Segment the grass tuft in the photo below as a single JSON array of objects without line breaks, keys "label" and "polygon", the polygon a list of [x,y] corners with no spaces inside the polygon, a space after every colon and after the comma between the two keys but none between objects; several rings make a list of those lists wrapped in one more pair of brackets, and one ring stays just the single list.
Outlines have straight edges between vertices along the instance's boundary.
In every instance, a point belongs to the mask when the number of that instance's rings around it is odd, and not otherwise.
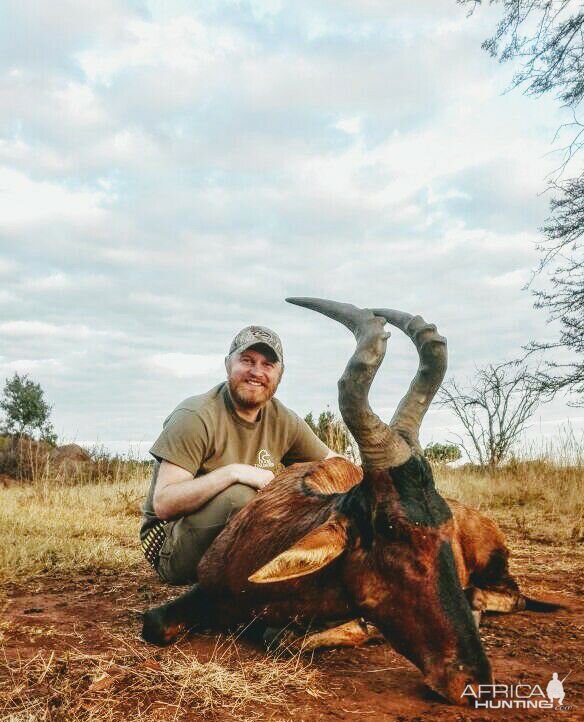
[{"label": "grass tuft", "polygon": [[0,490],[2,501],[0,505],[0,580],[4,581],[37,574],[61,572],[87,572],[97,570],[119,570],[128,569],[144,559],[138,542],[138,532],[141,515],[140,509],[148,482],[143,478],[76,486],[49,481],[17,485]]},{"label": "grass tuft", "polygon": [[186,653],[178,647],[157,652],[155,656],[126,644],[125,650],[112,654],[85,654],[75,651],[60,655],[40,651],[32,659],[0,662],[6,668],[0,671],[0,713],[7,716],[0,719],[46,721],[91,722],[95,721],[128,722],[139,720],[146,722],[207,718],[212,717],[233,720],[251,720],[263,718],[265,710],[286,707],[287,696],[294,691],[317,698],[325,695],[319,680],[319,673],[298,657],[285,659],[262,656],[258,659],[241,660],[235,641],[231,638],[217,643],[208,661],[202,661],[191,653]]},{"label": "grass tuft", "polygon": [[516,537],[549,543],[584,542],[584,446],[576,441],[572,435],[561,439],[559,445],[546,447],[542,449],[524,449],[524,458],[514,458],[507,464],[493,470],[483,467],[468,465],[453,467],[445,465],[435,465],[434,470],[437,487],[446,498],[452,498],[479,510],[496,521],[508,532],[513,532]]}]

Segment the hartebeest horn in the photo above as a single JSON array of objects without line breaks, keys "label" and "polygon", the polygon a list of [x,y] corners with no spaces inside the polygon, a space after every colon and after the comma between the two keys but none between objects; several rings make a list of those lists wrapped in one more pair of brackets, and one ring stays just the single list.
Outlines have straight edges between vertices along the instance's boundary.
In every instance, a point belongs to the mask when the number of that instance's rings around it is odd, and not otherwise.
[{"label": "hartebeest horn", "polygon": [[317,311],[343,324],[353,332],[357,341],[357,347],[338,383],[339,393],[339,405],[342,417],[355,438],[360,451],[363,467],[371,469],[384,469],[400,465],[410,457],[412,451],[409,445],[399,432],[389,427],[371,409],[368,399],[369,388],[384,357],[388,333],[384,331],[385,317],[376,316],[370,309],[361,309],[349,304],[314,298],[286,298],[288,302]]},{"label": "hartebeest horn", "polygon": [[408,391],[399,404],[390,423],[391,427],[401,433],[416,450],[421,451],[418,436],[421,422],[444,377],[447,366],[447,346],[446,339],[438,333],[435,325],[426,323],[421,316],[413,316],[403,312],[390,309],[375,308],[371,309],[375,316],[381,316],[389,323],[401,329],[415,344],[419,357],[418,369]]}]

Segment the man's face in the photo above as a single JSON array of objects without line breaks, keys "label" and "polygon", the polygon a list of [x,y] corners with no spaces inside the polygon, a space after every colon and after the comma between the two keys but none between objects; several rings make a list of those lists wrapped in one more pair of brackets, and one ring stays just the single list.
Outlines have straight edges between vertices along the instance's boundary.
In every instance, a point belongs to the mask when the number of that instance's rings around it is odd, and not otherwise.
[{"label": "man's face", "polygon": [[272,352],[260,346],[250,348],[240,353],[236,353],[227,358],[226,365],[229,387],[232,397],[236,404],[244,408],[260,408],[268,402],[275,393],[282,375],[282,364],[276,360]]}]

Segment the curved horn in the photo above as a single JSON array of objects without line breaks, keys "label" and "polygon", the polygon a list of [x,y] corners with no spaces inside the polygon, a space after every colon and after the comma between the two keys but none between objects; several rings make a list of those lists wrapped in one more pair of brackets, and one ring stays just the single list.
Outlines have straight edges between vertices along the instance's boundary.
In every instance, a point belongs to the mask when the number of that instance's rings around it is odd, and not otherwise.
[{"label": "curved horn", "polygon": [[375,315],[383,317],[386,321],[402,330],[415,344],[419,357],[418,369],[408,391],[399,404],[390,423],[391,427],[401,433],[416,450],[420,450],[418,434],[421,422],[444,377],[447,366],[447,339],[439,335],[435,325],[426,323],[421,316],[414,316],[397,310],[376,308],[371,310]]},{"label": "curved horn", "polygon": [[358,308],[352,305],[318,298],[286,298],[287,302],[314,310],[340,322],[353,332],[357,341],[357,347],[338,382],[339,394],[339,405],[342,417],[355,438],[361,454],[363,467],[371,469],[385,469],[403,464],[411,455],[411,448],[403,437],[378,418],[369,405],[368,392],[374,377],[384,357],[389,333],[384,332],[385,318],[376,316],[371,310]]}]

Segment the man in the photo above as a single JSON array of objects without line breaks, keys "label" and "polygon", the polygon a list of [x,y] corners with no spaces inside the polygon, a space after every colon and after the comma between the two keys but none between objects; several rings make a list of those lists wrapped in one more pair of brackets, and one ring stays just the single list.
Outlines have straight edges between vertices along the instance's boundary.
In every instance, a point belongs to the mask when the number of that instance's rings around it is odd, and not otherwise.
[{"label": "man", "polygon": [[235,336],[225,361],[228,379],[204,394],[186,399],[166,419],[162,432],[150,451],[157,461],[144,510],[144,518],[140,534],[145,555],[163,580],[171,584],[187,584],[196,581],[196,571],[199,560],[232,515],[254,498],[255,494],[272,480],[279,466],[301,461],[321,460],[335,455],[315,436],[306,423],[274,397],[284,369],[281,340],[272,330],[260,326],[248,326]]}]

